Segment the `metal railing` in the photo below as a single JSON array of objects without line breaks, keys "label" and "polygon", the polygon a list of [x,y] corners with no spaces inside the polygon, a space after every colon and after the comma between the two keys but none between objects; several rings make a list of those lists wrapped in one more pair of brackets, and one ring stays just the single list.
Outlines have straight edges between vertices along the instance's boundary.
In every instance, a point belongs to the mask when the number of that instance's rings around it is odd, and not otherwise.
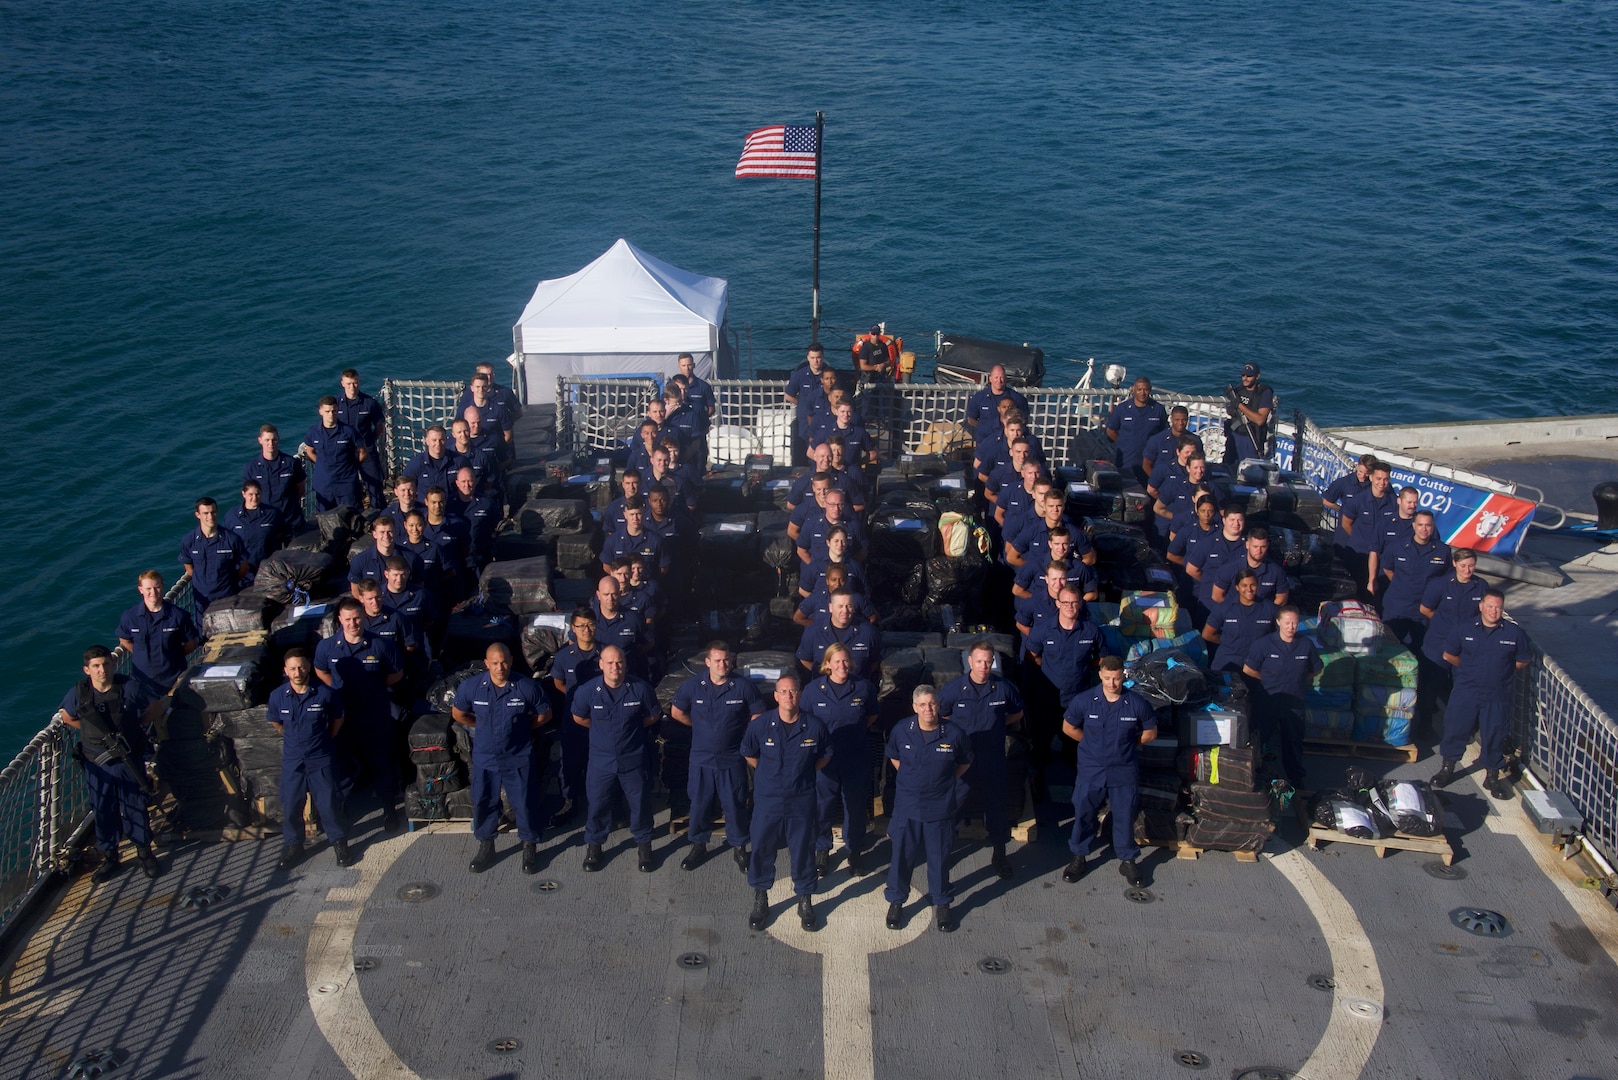
[{"label": "metal railing", "polygon": [[386,410],[386,420],[379,435],[378,453],[386,464],[385,480],[399,473],[409,458],[424,448],[424,433],[432,424],[442,424],[448,429],[456,414],[456,405],[467,384],[458,381],[385,379],[382,384],[380,398]]},{"label": "metal railing", "polygon": [[[0,940],[9,934],[16,920],[49,884],[56,874],[70,871],[76,852],[92,820],[82,771],[75,766],[73,753],[79,741],[78,732],[54,716],[0,774]],[[188,574],[171,588],[165,598],[181,607],[192,610],[191,580]],[[120,646],[112,651],[118,673],[129,672],[129,657]]]},{"label": "metal railing", "polygon": [[1564,792],[1585,818],[1584,839],[1612,866],[1618,853],[1618,724],[1550,657],[1536,648],[1534,664],[1516,679],[1513,698],[1513,732],[1529,766],[1544,787]]}]

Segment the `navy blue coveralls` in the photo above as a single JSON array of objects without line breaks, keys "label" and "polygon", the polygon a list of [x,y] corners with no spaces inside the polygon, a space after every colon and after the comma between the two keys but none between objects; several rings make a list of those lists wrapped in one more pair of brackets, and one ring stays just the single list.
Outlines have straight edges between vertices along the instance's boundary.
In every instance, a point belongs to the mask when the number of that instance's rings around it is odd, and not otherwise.
[{"label": "navy blue coveralls", "polygon": [[750,888],[767,891],[774,883],[776,854],[783,841],[788,845],[793,890],[798,897],[812,894],[817,881],[813,850],[818,824],[815,775],[828,755],[829,736],[822,722],[801,712],[797,720],[789,724],[782,721],[778,709],[772,709],[753,720],[742,737],[741,756],[758,761],[754,773],[754,806],[748,876]]},{"label": "navy blue coveralls", "polygon": [[551,667],[552,685],[560,689],[561,715],[568,720],[556,726],[561,750],[560,788],[563,798],[583,807],[587,798],[585,779],[589,754],[589,731],[569,719],[574,716],[573,699],[577,688],[600,676],[598,645],[585,653],[571,640],[553,658]]},{"label": "navy blue coveralls", "polygon": [[1062,627],[1058,618],[1042,620],[1031,635],[1024,639],[1024,647],[1029,653],[1040,658],[1039,670],[1058,698],[1058,714],[1091,681],[1092,661],[1097,654],[1101,639],[1100,629],[1088,615],[1080,613],[1073,629],[1069,630]]},{"label": "navy blue coveralls", "polygon": [[1323,669],[1318,651],[1312,641],[1299,632],[1290,644],[1283,641],[1277,631],[1261,637],[1247,651],[1244,665],[1260,673],[1254,700],[1254,715],[1264,739],[1275,738],[1279,745],[1283,767],[1289,781],[1296,789],[1303,786],[1305,775],[1303,760],[1304,699],[1309,677]]},{"label": "navy blue coveralls", "polygon": [[498,828],[502,787],[511,803],[520,841],[537,844],[541,831],[538,813],[539,792],[533,748],[535,719],[548,718],[552,710],[542,690],[528,677],[512,674],[504,686],[496,686],[487,671],[461,682],[452,706],[475,717],[471,777],[474,839],[493,840]]},{"label": "navy blue coveralls", "polygon": [[165,695],[187,667],[184,644],[202,638],[189,612],[165,600],[157,612],[148,611],[143,601],[126,610],[118,622],[117,637],[132,642],[131,663],[133,675],[153,697]]},{"label": "navy blue coveralls", "polygon": [[303,503],[296,495],[296,487],[306,478],[302,459],[277,450],[276,458],[266,460],[260,452],[244,467],[242,481],[253,480],[260,484],[261,503],[278,511],[288,535],[298,532],[304,526]]},{"label": "navy blue coveralls", "polygon": [[[1226,465],[1235,466],[1242,458],[1268,458],[1268,424],[1254,425],[1239,413],[1236,418],[1225,420],[1226,440]],[[1274,391],[1265,384],[1257,383],[1251,390],[1239,386],[1235,387],[1238,400],[1247,407],[1259,411],[1274,408]]]},{"label": "navy blue coveralls", "polygon": [[357,452],[361,445],[358,433],[352,428],[339,422],[328,430],[318,421],[306,431],[304,442],[314,450],[316,455],[312,478],[318,511],[326,511],[341,505],[360,506],[362,495]]},{"label": "navy blue coveralls", "polygon": [[[95,712],[101,725],[121,733],[130,746],[136,768],[141,766],[148,748],[141,717],[153,699],[136,679],[115,674],[112,687],[104,693],[97,692],[85,677],[66,694],[60,706],[62,711],[78,720],[85,776],[94,823],[96,847],[107,856],[114,857],[122,836],[139,846],[149,845],[153,839],[149,822],[147,796],[141,790],[130,765],[107,758],[108,745],[84,715]],[[82,694],[85,707],[79,707]]]},{"label": "navy blue coveralls", "polygon": [[1259,600],[1250,605],[1244,605],[1233,590],[1225,601],[1216,605],[1210,614],[1206,625],[1214,628],[1221,635],[1210,661],[1211,669],[1218,671],[1241,671],[1253,643],[1274,630],[1278,609],[1272,600]]},{"label": "navy blue coveralls", "polygon": [[610,834],[615,788],[622,791],[629,808],[631,833],[637,845],[652,842],[651,794],[655,751],[653,733],[646,722],[658,718],[659,710],[653,686],[638,677],[628,676],[617,688],[609,687],[601,676],[579,687],[574,696],[571,714],[588,722],[589,753],[586,780],[588,808],[584,838],[588,844],[602,845]]},{"label": "navy blue coveralls", "polygon": [[[386,679],[391,673],[403,671],[403,657],[392,642],[366,633],[358,643],[348,643],[340,631],[318,643],[313,666],[317,672],[326,672],[332,679],[332,688],[340,692],[346,718],[343,740],[356,763],[370,773],[373,793],[386,813],[393,811],[400,790],[396,768],[395,730]],[[345,789],[353,777],[344,777]]]},{"label": "navy blue coveralls", "polygon": [[876,688],[867,680],[852,677],[838,685],[827,674],[810,681],[803,691],[800,706],[803,712],[820,721],[828,731],[830,762],[816,777],[819,824],[815,850],[829,852],[832,848],[832,827],[841,807],[844,842],[849,851],[858,854],[866,848],[873,772],[868,732],[878,713]]},{"label": "navy blue coveralls", "polygon": [[960,729],[970,744],[972,767],[957,782],[957,799],[964,805],[970,792],[976,791],[982,801],[986,829],[991,844],[1004,845],[1010,841],[1010,823],[1007,808],[1008,774],[1006,752],[1007,718],[1025,711],[1022,696],[1011,681],[992,673],[981,687],[966,674],[938,691],[937,699],[940,716]]},{"label": "navy blue coveralls", "polygon": [[235,533],[220,527],[212,537],[204,536],[200,527],[191,531],[180,544],[179,562],[192,567],[192,588],[194,604],[200,616],[211,601],[235,595],[240,589],[239,567],[248,559],[242,543]]},{"label": "navy blue coveralls", "polygon": [[1448,546],[1435,537],[1426,544],[1418,544],[1413,535],[1382,550],[1380,566],[1382,571],[1391,571],[1392,575],[1385,588],[1382,601],[1382,617],[1402,643],[1419,654],[1424,643],[1427,621],[1420,611],[1427,587],[1432,580],[1445,576],[1450,568],[1450,552]]},{"label": "navy blue coveralls", "polygon": [[1353,532],[1347,535],[1347,550],[1343,554],[1346,569],[1355,577],[1358,596],[1366,597],[1365,585],[1368,574],[1368,556],[1373,550],[1378,537],[1377,521],[1386,512],[1396,512],[1396,499],[1390,486],[1380,498],[1375,495],[1368,483],[1365,488],[1347,497],[1340,505],[1339,523],[1347,521]]},{"label": "navy blue coveralls", "polygon": [[1167,412],[1159,402],[1149,398],[1145,406],[1137,406],[1131,396],[1118,402],[1109,413],[1105,422],[1106,429],[1115,434],[1114,461],[1124,475],[1145,484],[1147,478],[1143,466],[1146,448],[1154,436],[1168,428]]},{"label": "navy blue coveralls", "polygon": [[712,837],[715,803],[723,810],[726,842],[736,848],[746,847],[749,827],[747,800],[749,772],[740,752],[741,739],[752,718],[765,711],[766,703],[749,678],[733,676],[717,686],[707,674],[683,682],[671,702],[691,719],[691,741],[687,790],[690,803],[688,837],[692,845],[705,847]]},{"label": "navy blue coveralls", "polygon": [[828,621],[804,630],[796,656],[803,664],[813,669],[818,669],[826,649],[830,644],[839,643],[848,646],[853,660],[852,674],[857,677],[865,676],[876,670],[880,648],[880,636],[876,627],[855,617],[846,628],[838,629]]},{"label": "navy blue coveralls", "polygon": [[382,505],[385,501],[382,489],[382,475],[380,458],[377,452],[377,430],[386,418],[381,404],[372,396],[360,390],[354,399],[349,399],[344,392],[337,395],[336,418],[339,424],[347,425],[358,434],[361,446],[367,450],[367,459],[359,464],[359,473],[363,487],[373,507]]},{"label": "navy blue coveralls", "polygon": [[300,695],[286,681],[269,695],[265,718],[282,726],[283,741],[281,770],[278,792],[283,812],[283,844],[300,846],[304,840],[304,796],[312,796],[325,835],[333,842],[348,838],[348,826],[342,808],[331,725],[345,715],[339,693],[313,677],[307,691]]},{"label": "navy blue coveralls", "polygon": [[1454,673],[1453,689],[1444,718],[1444,733],[1440,748],[1441,757],[1448,762],[1461,760],[1473,730],[1478,732],[1481,747],[1480,762],[1486,770],[1497,770],[1504,764],[1503,749],[1511,718],[1511,691],[1517,663],[1530,663],[1533,654],[1525,630],[1504,615],[1493,628],[1484,626],[1480,615],[1456,626],[1451,631],[1444,651],[1461,659]]},{"label": "navy blue coveralls", "polygon": [[919,856],[926,859],[930,903],[935,906],[953,903],[948,871],[948,857],[953,844],[959,803],[956,785],[959,766],[972,764],[972,754],[967,736],[954,724],[944,720],[932,731],[924,730],[914,715],[896,725],[887,739],[886,755],[896,769],[895,802],[888,830],[892,851],[885,897],[888,902],[902,904],[908,898],[912,873]]},{"label": "navy blue coveralls", "polygon": [[1463,585],[1452,571],[1448,576],[1433,579],[1427,584],[1420,606],[1434,612],[1423,637],[1419,657],[1416,723],[1419,730],[1431,730],[1433,718],[1442,716],[1447,707],[1453,684],[1454,669],[1442,656],[1453,627],[1477,617],[1479,604],[1489,585],[1476,575]]},{"label": "navy blue coveralls", "polygon": [[1125,688],[1116,702],[1108,702],[1103,688],[1098,687],[1075,698],[1064,713],[1064,722],[1083,732],[1076,754],[1077,773],[1073,790],[1075,821],[1069,844],[1072,855],[1086,857],[1095,837],[1098,814],[1103,803],[1109,804],[1112,818],[1114,852],[1121,861],[1133,861],[1140,853],[1134,838],[1134,823],[1138,808],[1139,740],[1144,731],[1157,729],[1156,713],[1147,699]]}]

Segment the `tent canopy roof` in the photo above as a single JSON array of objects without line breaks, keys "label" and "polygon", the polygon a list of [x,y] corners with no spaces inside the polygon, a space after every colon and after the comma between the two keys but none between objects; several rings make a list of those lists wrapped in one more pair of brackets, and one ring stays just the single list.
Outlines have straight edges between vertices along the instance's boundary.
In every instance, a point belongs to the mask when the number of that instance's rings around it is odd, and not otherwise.
[{"label": "tent canopy roof", "polygon": [[632,353],[712,350],[716,338],[715,329],[725,322],[728,284],[724,279],[698,275],[653,257],[621,238],[606,252],[572,275],[540,282],[513,330],[518,352],[526,354],[563,353]]}]

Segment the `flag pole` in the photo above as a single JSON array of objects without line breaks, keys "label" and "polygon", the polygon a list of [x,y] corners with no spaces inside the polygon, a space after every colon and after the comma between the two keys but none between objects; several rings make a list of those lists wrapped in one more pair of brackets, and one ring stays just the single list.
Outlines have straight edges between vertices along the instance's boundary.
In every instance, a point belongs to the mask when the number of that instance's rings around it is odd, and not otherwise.
[{"label": "flag pole", "polygon": [[815,195],[813,229],[812,333],[812,340],[819,342],[820,308],[820,240],[823,113],[817,109],[815,120]]}]

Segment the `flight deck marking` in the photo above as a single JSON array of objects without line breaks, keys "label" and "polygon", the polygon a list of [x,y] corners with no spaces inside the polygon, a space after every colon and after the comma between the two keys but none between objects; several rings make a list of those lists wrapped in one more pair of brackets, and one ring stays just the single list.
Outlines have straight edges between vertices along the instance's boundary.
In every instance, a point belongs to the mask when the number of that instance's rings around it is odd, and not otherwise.
[{"label": "flight deck marking", "polygon": [[[823,1074],[833,1080],[864,1080],[875,1076],[869,957],[916,940],[932,923],[930,906],[913,912],[903,928],[889,931],[885,924],[887,904],[880,886],[867,879],[844,874],[840,884],[816,896],[817,902],[837,898],[858,883],[866,886],[865,891],[838,904],[834,924],[811,933],[801,928],[794,905],[781,912],[766,932],[793,948],[820,956],[822,964]],[[790,879],[778,880],[770,894],[772,907],[794,899]]]},{"label": "flight deck marking", "polygon": [[1315,1049],[1295,1074],[1315,1080],[1355,1080],[1365,1068],[1382,1027],[1384,989],[1373,946],[1351,905],[1339,890],[1296,848],[1271,856],[1270,862],[1293,886],[1319,924],[1332,961],[1333,1005],[1327,1027]]}]

